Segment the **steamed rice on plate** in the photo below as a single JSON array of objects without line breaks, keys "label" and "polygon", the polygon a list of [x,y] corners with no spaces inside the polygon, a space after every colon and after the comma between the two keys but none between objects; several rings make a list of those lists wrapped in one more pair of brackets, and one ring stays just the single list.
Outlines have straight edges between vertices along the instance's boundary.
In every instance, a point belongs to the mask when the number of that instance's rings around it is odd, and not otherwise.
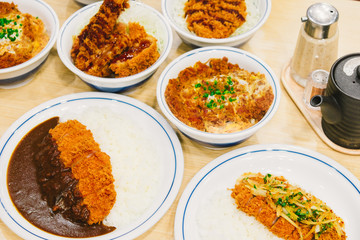
[{"label": "steamed rice on plate", "polygon": [[[259,5],[258,0],[245,0],[246,6],[246,17],[245,22],[232,33],[229,37],[233,37],[244,33],[248,31],[254,27],[259,21],[261,16],[260,13],[258,6]],[[174,1],[174,6],[171,13],[169,14],[173,16],[173,17],[175,24],[187,32],[196,35],[194,32],[189,30],[186,21],[184,8],[186,3],[189,1],[187,0],[176,0],[178,1]]]},{"label": "steamed rice on plate", "polygon": [[[180,143],[174,131],[164,118],[151,107],[135,99],[115,94],[90,92],[67,95],[46,102],[34,108],[15,121],[0,139],[0,181],[2,185],[8,186],[14,156],[19,155],[21,159],[16,166],[21,166],[21,172],[16,180],[12,180],[11,184],[17,185],[16,193],[30,190],[35,193],[32,198],[19,194],[26,204],[17,205],[10,192],[10,187],[0,192],[0,218],[15,233],[23,239],[51,239],[90,238],[99,240],[110,239],[133,239],[141,235],[158,222],[172,204],[180,187],[183,173],[183,156]],[[29,214],[47,216],[36,218],[43,223],[36,224],[19,210],[19,206],[25,208]],[[24,144],[27,156],[15,153]],[[108,231],[100,231],[94,234],[94,228],[109,227]],[[89,207],[90,217],[87,217],[83,206]],[[69,218],[71,210],[74,216],[79,216],[84,218]],[[56,177],[64,180],[57,186]],[[111,189],[116,191],[116,200],[113,205],[114,194]],[[111,198],[106,202],[101,199],[107,196]],[[46,173],[38,177],[39,170]],[[42,171],[47,164],[49,170]],[[63,234],[62,229],[70,230]],[[50,230],[60,229],[58,233]],[[77,204],[82,196],[84,200]],[[34,203],[27,204],[26,199]],[[75,205],[71,204],[75,199]]]},{"label": "steamed rice on plate", "polygon": [[174,233],[177,240],[207,240],[217,239],[266,240],[270,239],[311,240],[360,239],[360,231],[358,227],[360,208],[358,202],[360,198],[360,183],[357,178],[334,160],[315,152],[297,147],[277,144],[255,145],[237,149],[227,153],[210,162],[193,177],[184,190],[178,204],[175,219]]},{"label": "steamed rice on plate", "polygon": [[234,240],[239,239],[254,240],[260,239],[275,240],[286,239],[297,240],[304,239],[308,240],[315,239],[325,240],[346,239],[343,220],[332,211],[324,202],[295,185],[291,185],[284,177],[267,174],[244,173],[237,181],[234,188],[219,188],[211,191],[202,198],[198,211],[196,220],[198,227],[198,232],[200,239],[209,240],[221,239]]},{"label": "steamed rice on plate", "polygon": [[[137,224],[148,214],[161,191],[162,181],[164,174],[163,164],[164,158],[157,143],[153,141],[151,132],[146,129],[146,125],[141,126],[135,121],[128,118],[125,114],[117,113],[107,107],[95,107],[75,112],[70,111],[42,122],[31,130],[18,144],[10,161],[8,175],[9,193],[14,204],[23,217],[42,230],[59,236],[70,237],[94,237],[106,234],[110,234],[117,229],[121,231]],[[33,200],[24,200],[23,191],[31,192]],[[27,178],[22,177],[27,170],[29,173]],[[17,172],[22,172],[17,180]],[[32,215],[32,211],[38,212]],[[38,204],[33,203],[37,200]]]},{"label": "steamed rice on plate", "polygon": [[231,190],[225,188],[221,189],[220,188],[206,194],[201,201],[197,214],[196,221],[198,229],[199,239],[206,240],[216,240],[220,239],[233,240],[282,240],[271,233],[260,223],[254,217],[248,216],[243,212],[236,209],[235,202],[230,196],[231,194]]}]

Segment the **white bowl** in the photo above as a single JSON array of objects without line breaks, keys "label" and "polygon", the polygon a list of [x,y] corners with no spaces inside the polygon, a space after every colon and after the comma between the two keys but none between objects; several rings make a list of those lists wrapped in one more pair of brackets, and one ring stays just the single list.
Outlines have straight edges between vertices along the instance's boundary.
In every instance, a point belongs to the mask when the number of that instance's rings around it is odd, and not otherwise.
[{"label": "white bowl", "polygon": [[158,46],[160,49],[160,57],[152,66],[141,72],[127,77],[117,78],[108,78],[98,77],[87,74],[76,67],[71,58],[70,54],[73,43],[73,37],[78,35],[81,31],[88,23],[90,18],[95,15],[102,3],[103,2],[97,2],[86,6],[82,8],[69,17],[63,25],[60,30],[59,38],[57,44],[57,48],[60,58],[67,68],[77,75],[82,80],[89,85],[100,91],[113,92],[119,92],[138,85],[150,77],[167,57],[170,51],[173,39],[171,28],[164,17],[157,11],[153,8],[138,2],[130,1],[130,8],[126,10],[120,15],[120,19],[126,18],[125,21],[138,22],[143,26],[147,32],[158,39]]},{"label": "white bowl", "polygon": [[[252,14],[257,20],[250,22],[245,22],[242,27],[246,26],[247,30],[240,34],[221,39],[209,38],[200,37],[191,32],[187,29],[185,20],[182,16],[184,15],[183,8],[181,4],[186,2],[186,0],[162,0],[162,9],[163,13],[177,33],[182,40],[186,43],[202,47],[207,46],[221,45],[224,46],[237,46],[242,44],[249,40],[255,33],[265,22],[270,14],[271,8],[271,0],[246,0],[247,5],[247,9],[253,9]],[[249,12],[247,18],[249,18],[250,16]],[[244,24],[251,24],[248,26]],[[254,14],[255,11],[258,14]]]},{"label": "white bowl", "polygon": [[[185,135],[191,139],[195,140],[202,144],[213,147],[228,147],[239,143],[245,140],[265,125],[274,115],[278,108],[280,100],[280,88],[279,81],[269,66],[259,58],[245,51],[236,48],[219,46],[209,47],[199,48],[188,52],[178,57],[169,64],[162,73],[157,84],[157,100],[161,110],[171,123],[172,123]],[[232,133],[220,134],[206,132],[190,127],[176,118],[167,105],[165,98],[165,91],[170,79],[178,77],[179,72],[188,67],[194,65],[197,61],[205,62],[211,58],[221,58],[225,56],[227,57],[230,63],[237,64],[242,68],[250,72],[259,72],[265,74],[267,80],[271,85],[274,95],[274,100],[264,117],[256,124],[244,130]]]},{"label": "white bowl", "polygon": [[0,69],[0,86],[12,84],[23,82],[32,77],[32,76],[40,67],[46,60],[48,55],[56,40],[59,29],[59,22],[58,17],[55,12],[48,4],[41,0],[4,0],[4,2],[13,2],[17,5],[19,10],[23,13],[28,13],[32,15],[40,18],[43,22],[45,26],[47,32],[49,36],[49,40],[47,44],[43,50],[35,56],[27,61],[18,65],[8,68]]}]

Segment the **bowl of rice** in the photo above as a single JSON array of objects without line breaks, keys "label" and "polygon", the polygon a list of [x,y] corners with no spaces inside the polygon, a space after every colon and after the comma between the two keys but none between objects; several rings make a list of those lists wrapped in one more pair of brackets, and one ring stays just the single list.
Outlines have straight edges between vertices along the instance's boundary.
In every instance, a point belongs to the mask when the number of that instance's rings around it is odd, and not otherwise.
[{"label": "bowl of rice", "polygon": [[[5,89],[19,87],[29,82],[40,68],[47,58],[56,41],[59,30],[59,22],[58,17],[53,8],[43,1],[39,0],[30,0],[26,1],[16,0],[6,0],[1,3],[3,8],[7,5],[13,3],[17,6],[10,13],[9,9],[3,9],[2,19],[1,31],[10,30],[15,31],[10,35],[6,34],[1,37],[0,50],[1,63],[0,72],[0,87]],[[27,29],[37,29],[38,31],[34,32],[33,41],[29,35],[31,35],[23,32],[23,25],[25,28],[25,19]],[[16,13],[17,10],[21,12]],[[46,39],[47,43],[43,40]]]},{"label": "bowl of rice", "polygon": [[[168,120],[172,123],[187,137],[201,144],[211,148],[221,148],[235,145],[244,141],[255,133],[268,123],[277,111],[280,100],[280,88],[278,79],[272,70],[264,61],[253,55],[237,48],[220,46],[214,46],[195,49],[180,56],[171,62],[162,73],[157,84],[157,100],[161,110]],[[217,68],[211,75],[204,71],[200,72],[196,69],[209,69],[215,66],[216,60],[214,56],[222,58],[221,64],[226,66],[240,68],[239,71],[222,72]],[[174,85],[176,94],[170,93]],[[260,113],[258,118],[255,113]]]},{"label": "bowl of rice", "polygon": [[[205,4],[212,5],[211,1],[190,1],[197,5],[186,8],[187,0],[162,0],[162,10],[164,15],[168,20],[179,36],[184,42],[188,44],[202,47],[207,46],[221,45],[226,46],[238,46],[248,41],[265,22],[269,16],[271,9],[271,0],[249,0],[233,1],[229,3],[218,1],[222,6],[211,6],[217,10],[211,12],[207,9],[211,7],[204,8]],[[237,24],[233,26],[234,31],[229,32],[226,36],[219,37],[219,36],[212,37],[208,35],[199,34],[197,30],[199,27],[207,25],[209,31],[212,32],[220,27],[227,28],[229,24],[234,19],[241,19],[241,25]],[[206,12],[209,14],[206,18],[206,23],[203,17],[199,16],[199,12]],[[242,10],[239,12],[235,12],[235,7],[237,7],[234,3],[241,5]],[[190,18],[190,13],[195,15],[191,20]],[[218,17],[211,13],[218,12]],[[227,30],[220,30],[220,32],[227,32]],[[215,19],[208,20],[213,17]]]},{"label": "bowl of rice", "polygon": [[[80,32],[88,25],[90,20],[98,11],[103,2],[100,1],[86,6],[76,12],[66,20],[60,30],[59,38],[57,42],[57,48],[59,56],[65,66],[79,77],[79,78],[92,87],[100,91],[111,92],[116,92],[123,91],[141,84],[150,77],[154,73],[167,57],[171,49],[173,38],[171,28],[162,14],[153,8],[143,3],[132,1],[128,1],[129,7],[121,12],[117,20],[117,24],[126,24],[128,28],[130,23],[136,23],[144,28],[146,33],[156,39],[157,51],[159,55],[156,61],[147,68],[133,74],[126,76],[100,76],[92,75],[78,68],[75,64],[72,55],[72,50],[75,37],[79,36]],[[101,56],[97,59],[104,59]]]}]

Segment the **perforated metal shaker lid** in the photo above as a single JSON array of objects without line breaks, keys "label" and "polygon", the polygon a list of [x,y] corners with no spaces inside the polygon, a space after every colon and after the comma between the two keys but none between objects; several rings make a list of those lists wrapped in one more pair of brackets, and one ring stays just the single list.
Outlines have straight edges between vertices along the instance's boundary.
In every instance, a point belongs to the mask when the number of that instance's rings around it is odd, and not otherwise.
[{"label": "perforated metal shaker lid", "polygon": [[312,37],[318,39],[322,39],[329,38],[335,35],[337,28],[337,22],[339,18],[339,14],[336,8],[331,5],[327,3],[315,3],[308,8],[306,17],[302,17],[300,21],[305,22],[305,32]]}]

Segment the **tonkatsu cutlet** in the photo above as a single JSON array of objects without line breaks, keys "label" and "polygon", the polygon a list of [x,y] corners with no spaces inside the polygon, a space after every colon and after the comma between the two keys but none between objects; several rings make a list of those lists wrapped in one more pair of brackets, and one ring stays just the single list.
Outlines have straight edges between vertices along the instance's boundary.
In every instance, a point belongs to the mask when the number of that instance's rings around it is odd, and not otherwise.
[{"label": "tonkatsu cutlet", "polygon": [[59,124],[54,128],[49,131],[50,134],[56,143],[60,152],[60,159],[66,168],[70,168],[75,179],[78,181],[77,188],[83,199],[82,205],[85,205],[89,212],[89,216],[87,220],[88,225],[101,222],[109,213],[115,203],[116,195],[110,158],[107,154],[101,151],[99,144],[95,141],[91,132],[82,124],[76,120],[69,120]]},{"label": "tonkatsu cutlet", "polygon": [[110,157],[105,153],[101,151],[99,144],[95,141],[91,132],[86,127],[76,120],[70,120],[63,123],[58,123],[54,128],[50,129],[48,134],[43,139],[39,147],[41,151],[35,155],[34,159],[37,169],[38,182],[42,193],[42,197],[46,200],[53,213],[59,213],[72,222],[85,223],[90,225],[95,224],[100,224],[109,213],[115,203],[116,195]]},{"label": "tonkatsu cutlet", "polygon": [[151,35],[147,34],[143,26],[136,22],[123,23],[118,21],[119,17],[124,10],[130,7],[129,0],[105,0],[100,7],[99,11],[91,19],[89,24],[81,31],[80,35],[75,38],[71,51],[71,56],[76,67],[88,74],[99,77],[125,77],[136,74],[146,69],[155,63],[160,56],[157,45],[157,39]]},{"label": "tonkatsu cutlet", "polygon": [[198,36],[208,38],[227,38],[237,30],[246,20],[246,4],[245,0],[229,0],[225,1],[221,0],[188,0],[185,4],[184,11],[188,29],[193,32]]},{"label": "tonkatsu cutlet", "polygon": [[263,175],[259,173],[246,173],[238,180],[231,194],[235,201],[237,208],[250,216],[254,216],[257,220],[269,229],[272,233],[281,238],[289,240],[310,240],[314,239],[329,240],[343,240],[347,238],[344,229],[344,221],[334,213],[325,203],[298,187],[293,186],[287,182],[286,178],[272,176],[271,174]]}]

